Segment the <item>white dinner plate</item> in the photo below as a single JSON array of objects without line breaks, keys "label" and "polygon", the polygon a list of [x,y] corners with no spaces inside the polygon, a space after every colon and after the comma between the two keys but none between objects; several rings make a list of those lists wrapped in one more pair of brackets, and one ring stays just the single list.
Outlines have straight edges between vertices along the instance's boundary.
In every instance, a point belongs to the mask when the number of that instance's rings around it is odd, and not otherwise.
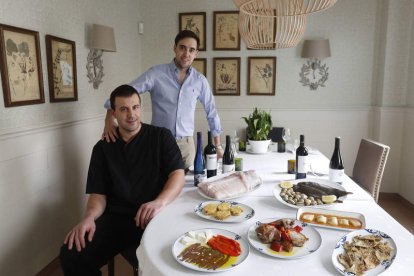
[{"label": "white dinner plate", "polygon": [[221,267],[214,270],[199,267],[196,264],[190,263],[180,259],[179,256],[181,253],[187,246],[181,243],[181,239],[185,237],[189,233],[187,232],[180,236],[175,242],[172,248],[172,253],[177,262],[186,267],[197,271],[208,272],[221,272],[229,270],[234,268],[241,264],[248,257],[249,253],[249,246],[246,240],[239,235],[235,233],[223,229],[209,228],[203,228],[205,229],[191,230],[195,234],[208,230],[212,232],[213,235],[222,235],[228,238],[236,240],[240,244],[241,250],[241,254],[236,257],[230,257],[229,261]]},{"label": "white dinner plate", "polygon": [[[229,200],[233,199],[240,198],[256,190],[262,185],[263,181],[261,177],[259,175],[260,181],[260,183],[251,190],[246,193],[245,193],[230,197],[219,199],[214,198],[210,197],[204,193],[201,189],[198,188],[197,190],[199,194],[203,197],[207,199],[214,200]],[[227,176],[237,172],[230,172],[226,173],[209,178],[202,182],[211,182]]]},{"label": "white dinner plate", "polygon": [[354,275],[354,273],[346,272],[344,266],[338,262],[338,255],[345,252],[343,247],[346,241],[352,242],[352,238],[359,235],[363,236],[371,234],[382,237],[384,241],[388,242],[390,246],[394,248],[394,251],[392,256],[391,261],[386,261],[382,263],[376,267],[367,271],[362,275],[367,276],[372,276],[377,275],[385,271],[393,262],[396,256],[397,252],[397,247],[394,241],[391,237],[384,233],[380,231],[373,229],[362,229],[350,233],[342,237],[337,243],[333,252],[332,257],[332,261],[334,266],[341,274],[349,276]]},{"label": "white dinner plate", "polygon": [[[205,219],[214,221],[218,222],[231,223],[241,222],[246,221],[254,216],[255,212],[250,206],[240,203],[232,201],[216,200],[212,201],[206,201],[196,205],[194,209],[194,212],[199,216]],[[231,216],[223,220],[219,220],[214,217],[215,216],[206,215],[202,212],[203,208],[208,204],[219,204],[224,202],[228,202],[232,206],[240,206],[243,210],[243,212],[238,216]]]},{"label": "white dinner plate", "polygon": [[268,153],[269,151],[262,153],[252,152],[251,149],[246,149],[246,153],[257,155],[263,155]]},{"label": "white dinner plate", "polygon": [[280,218],[271,218],[255,222],[249,229],[247,234],[250,245],[256,249],[260,252],[266,255],[277,258],[288,259],[292,259],[301,258],[306,256],[318,250],[322,242],[321,236],[317,230],[311,226],[307,224],[300,221],[296,220],[295,221],[294,227],[298,225],[303,229],[301,233],[305,235],[309,239],[305,243],[303,247],[293,247],[293,251],[289,253],[287,252],[277,252],[271,249],[270,248],[270,244],[265,244],[260,241],[255,231],[257,227],[264,223],[269,223],[277,220]]},{"label": "white dinner plate", "polygon": [[[353,231],[365,228],[366,224],[364,215],[360,213],[335,210],[324,209],[319,207],[318,208],[307,206],[306,207],[302,207],[298,209],[296,217],[297,220],[300,220],[305,223],[307,223],[317,227],[329,228],[332,229],[348,231]],[[361,222],[361,226],[357,228],[357,227],[352,228],[351,222],[348,226],[339,224],[335,226],[329,223],[323,224],[315,222],[311,222],[306,220],[302,220],[300,218],[303,213],[310,213],[315,214],[315,218],[318,215],[325,215],[338,217],[337,218],[339,222],[339,218],[345,218],[349,220],[352,219],[356,219]]]},{"label": "white dinner plate", "polygon": [[[337,183],[325,179],[305,178],[307,179],[287,180],[283,180],[276,184],[273,190],[273,193],[277,200],[281,202],[283,204],[297,209],[304,206],[298,206],[284,201],[280,195],[282,189],[279,184],[286,181],[291,183],[294,185],[300,182],[313,182],[333,188],[340,189],[338,190],[346,191],[344,187],[341,185]],[[340,203],[331,203],[329,204],[325,204],[310,206],[308,207],[322,207],[331,205],[336,204],[342,204]],[[347,195],[341,197],[337,199],[343,201],[347,198]]]}]

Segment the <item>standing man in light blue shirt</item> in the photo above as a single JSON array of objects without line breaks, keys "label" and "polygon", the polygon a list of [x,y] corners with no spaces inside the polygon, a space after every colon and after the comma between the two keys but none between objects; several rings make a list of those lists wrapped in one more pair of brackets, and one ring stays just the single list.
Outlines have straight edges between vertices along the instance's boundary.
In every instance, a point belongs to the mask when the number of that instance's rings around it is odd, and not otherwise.
[{"label": "standing man in light blue shirt", "polygon": [[[195,150],[193,137],[194,131],[194,120],[196,104],[198,100],[204,107],[209,128],[212,133],[219,157],[223,156],[223,149],[220,142],[220,134],[222,131],[220,120],[216,108],[214,98],[211,92],[207,78],[191,66],[193,61],[197,54],[200,41],[197,35],[191,31],[184,30],[177,34],[173,49],[175,53],[175,58],[171,63],[154,66],[130,83],[140,94],[147,91],[151,94],[152,110],[152,124],[156,126],[164,127],[170,130],[175,137],[185,163],[185,167],[188,168],[193,164],[195,154]],[[106,142],[115,141],[117,137],[116,128],[116,124],[112,115],[109,109],[110,107],[108,101],[104,105],[108,109],[105,121],[105,126],[102,138],[108,141]]]}]

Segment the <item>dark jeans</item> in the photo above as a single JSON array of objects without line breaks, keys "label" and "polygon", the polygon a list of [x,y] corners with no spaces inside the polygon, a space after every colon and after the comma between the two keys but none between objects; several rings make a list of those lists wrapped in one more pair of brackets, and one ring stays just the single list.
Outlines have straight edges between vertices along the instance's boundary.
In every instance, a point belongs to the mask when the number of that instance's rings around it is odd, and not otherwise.
[{"label": "dark jeans", "polygon": [[87,242],[87,234],[85,235],[86,247],[79,252],[76,249],[75,244],[71,250],[68,250],[67,245],[62,245],[60,252],[60,262],[65,276],[88,276],[101,275],[100,268],[106,264],[110,258],[116,255],[125,249],[131,247],[138,248],[143,230],[135,225],[134,219],[129,216],[105,213],[96,220],[96,230],[91,242]]}]

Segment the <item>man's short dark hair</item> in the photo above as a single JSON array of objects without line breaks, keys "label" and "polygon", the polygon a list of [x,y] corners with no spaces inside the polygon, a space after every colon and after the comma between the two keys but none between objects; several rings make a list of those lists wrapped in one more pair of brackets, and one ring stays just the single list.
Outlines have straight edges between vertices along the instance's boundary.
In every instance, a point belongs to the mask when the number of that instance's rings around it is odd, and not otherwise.
[{"label": "man's short dark hair", "polygon": [[129,85],[123,84],[125,85],[121,85],[114,89],[110,96],[110,101],[111,107],[114,111],[115,109],[115,98],[118,97],[130,97],[135,94],[137,94],[140,102],[141,104],[141,99],[139,94],[135,88]]},{"label": "man's short dark hair", "polygon": [[178,42],[183,39],[186,38],[194,38],[196,40],[197,44],[197,51],[198,49],[200,44],[200,40],[198,36],[193,32],[189,30],[183,30],[179,32],[175,38],[175,46],[177,46]]}]

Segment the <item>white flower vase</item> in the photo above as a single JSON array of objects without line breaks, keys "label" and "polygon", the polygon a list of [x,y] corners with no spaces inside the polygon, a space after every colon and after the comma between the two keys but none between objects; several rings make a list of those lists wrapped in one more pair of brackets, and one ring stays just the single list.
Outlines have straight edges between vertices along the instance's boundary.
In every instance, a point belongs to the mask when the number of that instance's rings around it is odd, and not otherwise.
[{"label": "white flower vase", "polygon": [[248,150],[252,153],[256,153],[258,154],[262,153],[266,153],[270,144],[271,140],[263,140],[259,141],[251,140],[249,138],[250,150]]}]

